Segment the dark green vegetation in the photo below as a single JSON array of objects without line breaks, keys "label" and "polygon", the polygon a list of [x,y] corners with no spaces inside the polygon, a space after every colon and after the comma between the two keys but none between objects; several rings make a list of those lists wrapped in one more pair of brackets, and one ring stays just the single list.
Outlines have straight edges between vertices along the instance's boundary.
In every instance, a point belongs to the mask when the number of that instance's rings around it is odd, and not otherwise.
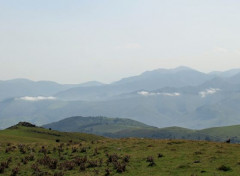
[{"label": "dark green vegetation", "polygon": [[174,176],[189,176],[204,175],[208,176],[219,175],[239,175],[240,169],[240,144],[231,144],[201,141],[171,140],[135,139],[137,138],[112,139],[99,137],[92,135],[77,133],[64,133],[37,127],[28,127],[24,124],[20,124],[0,132],[0,175],[20,175],[24,176],[29,175],[53,175],[58,176],[87,175],[91,176],[100,175],[143,175],[147,176],[151,175]]},{"label": "dark green vegetation", "polygon": [[240,143],[240,125],[220,127],[209,128],[201,130],[194,130],[183,128],[177,127],[159,128],[148,126],[133,120],[116,118],[96,117],[85,117],[78,116],[74,117],[67,118],[58,122],[53,123],[42,126],[46,128],[51,128],[55,130],[69,132],[81,132],[100,135],[108,137],[116,138],[131,137],[143,138],[166,139],[181,139],[198,140],[219,141],[223,142],[230,138],[231,143]]},{"label": "dark green vegetation", "polygon": [[60,132],[42,128],[40,127],[31,127],[24,125],[21,124],[21,121],[19,124],[11,127],[5,130],[0,131],[0,136],[1,142],[14,142],[29,143],[27,142],[34,143],[34,142],[41,143],[55,143],[56,138],[62,142],[66,142],[70,139],[80,142],[79,141],[95,140],[103,138],[102,137],[94,135],[81,133],[72,133]]},{"label": "dark green vegetation", "polygon": [[77,117],[72,117],[64,119],[58,122],[56,122],[42,126],[45,128],[51,128],[55,130],[69,132],[81,132],[94,134],[114,137],[114,134],[123,131],[127,130],[148,129],[155,129],[155,128],[133,120],[120,118],[116,118],[98,117],[87,117],[75,116]]},{"label": "dark green vegetation", "polygon": [[183,128],[177,127],[159,128],[161,129],[154,128],[156,129],[136,129],[132,130],[130,129],[117,132],[112,134],[111,137],[119,137],[117,138],[124,137],[140,137],[145,138],[166,139],[180,139],[197,140],[218,141],[224,142],[228,139],[230,139],[232,144],[233,143],[240,143],[240,125],[236,125],[234,126],[218,127],[205,129],[201,130],[194,130]]}]

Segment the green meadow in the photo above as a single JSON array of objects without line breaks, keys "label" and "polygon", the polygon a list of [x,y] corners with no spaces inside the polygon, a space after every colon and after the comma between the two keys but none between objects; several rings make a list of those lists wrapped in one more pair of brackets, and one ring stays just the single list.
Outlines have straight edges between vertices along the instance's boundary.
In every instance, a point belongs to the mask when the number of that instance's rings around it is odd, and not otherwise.
[{"label": "green meadow", "polygon": [[28,175],[45,176],[72,176],[76,175],[91,176],[96,176],[127,175],[134,176],[138,175],[149,176],[220,176],[227,175],[238,176],[240,172],[240,144],[230,144],[218,142],[197,141],[189,140],[166,140],[138,138],[128,138],[116,139],[106,138],[99,136],[81,133],[72,133],[60,132],[37,127],[27,127],[18,125],[8,129],[0,131],[0,175],[18,175],[24,176]]}]

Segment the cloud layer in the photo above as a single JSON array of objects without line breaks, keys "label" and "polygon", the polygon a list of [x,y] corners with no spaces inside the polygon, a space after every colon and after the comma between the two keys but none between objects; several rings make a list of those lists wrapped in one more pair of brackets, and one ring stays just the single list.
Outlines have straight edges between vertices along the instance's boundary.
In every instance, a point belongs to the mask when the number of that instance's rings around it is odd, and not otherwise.
[{"label": "cloud layer", "polygon": [[214,94],[219,91],[221,90],[218,88],[210,88],[208,89],[207,89],[204,91],[199,92],[199,95],[203,98],[207,96],[208,95]]},{"label": "cloud layer", "polygon": [[57,98],[55,97],[50,96],[48,97],[38,96],[34,97],[28,96],[23,97],[17,98],[17,100],[32,101],[37,101],[50,100],[54,100]]},{"label": "cloud layer", "polygon": [[159,95],[168,96],[180,96],[181,94],[176,92],[172,93],[168,93],[158,92],[157,93],[153,92],[142,91],[138,92],[139,95],[148,96],[155,96]]}]

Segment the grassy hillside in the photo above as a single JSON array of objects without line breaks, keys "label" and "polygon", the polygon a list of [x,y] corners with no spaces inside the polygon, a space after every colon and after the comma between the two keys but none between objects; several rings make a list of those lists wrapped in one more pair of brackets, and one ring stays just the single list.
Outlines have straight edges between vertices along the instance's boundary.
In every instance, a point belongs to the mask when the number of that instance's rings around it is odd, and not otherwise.
[{"label": "grassy hillside", "polygon": [[0,133],[0,140],[6,142],[10,142],[33,143],[31,142],[38,143],[55,143],[56,139],[60,140],[60,142],[66,142],[70,140],[73,140],[78,142],[81,141],[95,140],[102,139],[102,137],[94,135],[81,133],[72,133],[60,132],[52,130],[42,128],[38,127],[28,127],[20,125],[16,125],[14,126],[9,128],[5,130],[1,130]]},{"label": "grassy hillside", "polygon": [[193,130],[184,128],[176,127],[149,129],[140,129],[130,130],[132,129],[120,131],[112,134],[111,133],[111,137],[142,137],[146,138],[165,139],[180,139],[197,140],[218,141],[223,142],[228,139],[230,138],[231,139],[231,143],[240,143],[240,125],[234,125],[236,126],[217,127],[200,130]]},{"label": "grassy hillside", "polygon": [[120,118],[116,118],[98,117],[87,117],[75,116],[77,117],[73,117],[67,118],[63,120],[49,124],[42,126],[45,128],[50,128],[61,131],[70,132],[83,132],[87,133],[103,135],[108,136],[108,134],[110,134],[129,129],[135,130],[133,129],[155,129],[155,128],[133,120]]},{"label": "grassy hillside", "polygon": [[240,125],[235,125],[233,126],[217,127],[211,128],[200,130],[197,132],[204,134],[208,134],[211,138],[211,136],[217,138],[222,139],[231,138],[233,142],[238,142],[239,144],[240,140]]},{"label": "grassy hillside", "polygon": [[[88,176],[103,175],[118,175],[165,176],[191,176],[202,175],[206,176],[221,175],[239,175],[240,169],[240,159],[239,161],[240,149],[239,144],[231,144],[201,141],[173,140],[138,139],[134,138],[112,139],[77,133],[65,133],[47,130],[41,128],[17,126],[6,130],[0,131],[0,175],[15,175],[24,176],[28,175],[71,176],[84,175]],[[56,142],[56,137],[60,138],[61,142]]]},{"label": "grassy hillside", "polygon": [[217,127],[200,130],[193,130],[185,128],[177,127],[159,128],[148,126],[142,123],[133,120],[117,118],[95,117],[80,117],[79,116],[75,117],[67,118],[58,122],[48,124],[43,127],[50,128],[61,131],[78,132],[82,132],[101,135],[108,137],[116,138],[131,137],[145,138],[168,139],[184,139],[197,140],[220,141],[224,141],[230,138],[232,143],[240,143],[240,125],[221,127]]}]

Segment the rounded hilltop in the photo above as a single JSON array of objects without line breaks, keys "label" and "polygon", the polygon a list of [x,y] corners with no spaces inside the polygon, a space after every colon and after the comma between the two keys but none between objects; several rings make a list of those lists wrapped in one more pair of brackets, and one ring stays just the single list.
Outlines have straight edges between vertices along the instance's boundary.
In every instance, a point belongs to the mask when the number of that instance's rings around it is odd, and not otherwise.
[{"label": "rounded hilltop", "polygon": [[19,123],[15,125],[8,128],[9,129],[16,128],[20,126],[27,127],[37,127],[37,126],[28,122],[19,122]]}]

